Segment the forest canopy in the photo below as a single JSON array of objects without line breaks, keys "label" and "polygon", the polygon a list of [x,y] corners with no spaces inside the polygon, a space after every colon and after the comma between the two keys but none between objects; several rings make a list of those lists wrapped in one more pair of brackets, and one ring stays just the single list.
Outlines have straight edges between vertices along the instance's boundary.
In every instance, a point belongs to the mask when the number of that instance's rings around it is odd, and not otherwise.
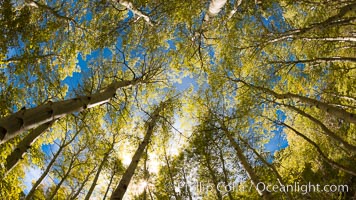
[{"label": "forest canopy", "polygon": [[0,199],[100,199],[175,200],[214,199],[224,200],[251,199],[356,199],[356,1],[352,0],[261,0],[184,0],[82,0],[0,0]]}]

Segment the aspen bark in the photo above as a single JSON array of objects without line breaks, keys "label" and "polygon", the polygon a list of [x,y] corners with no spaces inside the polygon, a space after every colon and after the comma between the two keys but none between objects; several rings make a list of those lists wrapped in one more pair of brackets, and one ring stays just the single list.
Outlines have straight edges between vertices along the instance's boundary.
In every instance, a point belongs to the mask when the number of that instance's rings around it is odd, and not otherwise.
[{"label": "aspen bark", "polygon": [[89,172],[85,178],[81,183],[79,188],[78,189],[74,194],[74,195],[69,198],[72,200],[78,199],[77,198],[81,192],[85,185],[89,180],[90,176],[96,171],[96,166],[95,166],[92,171]]},{"label": "aspen bark", "polygon": [[[116,171],[114,170],[113,171],[110,177],[109,183],[106,189],[105,193],[103,197],[103,200],[105,200],[107,196],[110,189],[112,183],[115,176]],[[114,169],[117,167],[115,165]]]},{"label": "aspen bark", "polygon": [[34,194],[34,193],[37,188],[41,183],[47,175],[54,164],[56,160],[62,151],[64,149],[60,147],[47,166],[46,169],[33,185],[31,189],[25,198],[25,200],[30,200]]},{"label": "aspen bark", "polygon": [[81,127],[71,139],[67,142],[65,141],[66,137],[65,138],[61,145],[53,157],[50,162],[47,166],[45,170],[42,174],[33,185],[31,189],[25,198],[25,200],[30,200],[34,194],[34,193],[37,188],[41,183],[47,175],[56,161],[56,160],[66,146],[67,146],[73,142],[76,137],[80,132],[83,127]]},{"label": "aspen bark", "polygon": [[356,176],[356,171],[354,171],[354,170],[341,165],[333,161],[326,156],[318,145],[313,141],[307,137],[303,134],[292,127],[282,122],[280,122],[278,123],[286,127],[291,130],[297,135],[301,137],[313,146],[321,156],[324,161],[325,161],[331,166],[347,173],[351,175]]},{"label": "aspen bark", "polygon": [[63,183],[67,178],[72,170],[73,169],[78,165],[74,165],[74,163],[77,157],[75,157],[78,155],[76,155],[74,156],[73,156],[70,162],[67,170],[64,175],[60,181],[56,186],[53,192],[49,198],[50,199],[54,199],[55,196]]},{"label": "aspen bark", "polygon": [[[228,176],[227,170],[225,166],[225,163],[223,153],[221,149],[216,145],[219,151],[219,157],[222,164],[222,169],[224,176],[224,180],[225,186],[229,185]],[[231,200],[235,200],[234,199],[231,193],[231,190],[227,191],[229,199]]]},{"label": "aspen bark", "polygon": [[257,89],[273,96],[278,99],[297,99],[302,102],[308,104],[308,105],[317,107],[319,109],[331,114],[338,118],[342,119],[350,123],[352,123],[356,124],[356,114],[350,113],[345,110],[328,104],[317,100],[299,95],[291,93],[280,94],[275,92],[274,91],[267,88],[253,85],[246,82],[242,80],[232,80],[235,82],[240,82],[247,86],[252,88]]},{"label": "aspen bark", "polygon": [[161,103],[155,110],[151,116],[151,118],[146,124],[147,129],[146,134],[142,142],[139,146],[134,155],[131,162],[123,175],[122,179],[120,180],[119,184],[116,188],[111,197],[111,200],[122,200],[125,193],[130,183],[132,176],[133,176],[140,159],[142,156],[144,151],[148,144],[153,133],[153,130],[156,124],[159,117],[159,113],[164,109],[165,105]]},{"label": "aspen bark", "polygon": [[344,140],[332,131],[325,126],[322,122],[308,114],[301,110],[293,106],[287,105],[283,105],[290,108],[295,111],[299,114],[307,118],[312,121],[320,127],[327,136],[328,136],[350,151],[352,152],[356,152],[356,146],[350,144]]},{"label": "aspen bark", "polygon": [[109,156],[111,151],[112,151],[114,144],[113,144],[111,148],[106,152],[104,157],[103,158],[100,164],[94,179],[88,192],[85,197],[85,200],[89,200],[94,190],[97,183],[99,177],[104,165],[106,162]]},{"label": "aspen bark", "polygon": [[166,152],[165,148],[164,150],[164,156],[168,170],[169,178],[170,178],[171,186],[175,199],[179,200],[177,199],[179,199],[178,195],[175,190],[175,185],[173,176],[171,170],[168,158]]},{"label": "aspen bark", "polygon": [[[238,137],[248,148],[252,150],[257,157],[267,166],[271,169],[279,180],[281,184],[285,186],[286,185],[282,177],[279,173],[278,171],[273,164],[267,162],[265,158],[259,153],[257,152],[255,148],[252,147],[249,143],[249,142],[244,139],[239,135]],[[291,194],[289,192],[291,191],[285,191],[286,197],[287,199],[292,200],[293,198]]]},{"label": "aspen bark", "polygon": [[6,163],[5,168],[7,173],[11,172],[14,167],[16,166],[26,153],[33,143],[37,140],[40,135],[44,132],[51,126],[52,122],[48,122],[48,123],[43,124],[34,129],[27,135],[25,137],[16,147],[12,153],[6,158]]},{"label": "aspen bark", "polygon": [[345,36],[343,37],[299,37],[302,39],[308,41],[324,41],[341,42],[356,42],[356,37]]},{"label": "aspen bark", "polygon": [[209,173],[210,176],[214,185],[214,189],[216,193],[217,197],[217,199],[222,200],[223,198],[223,197],[219,189],[218,188],[218,180],[216,176],[215,175],[216,173],[211,165],[210,158],[210,157],[207,152],[204,152],[204,156],[206,161],[206,165],[208,169]]},{"label": "aspen bark", "polygon": [[104,91],[94,94],[87,96],[82,96],[75,98],[61,101],[57,102],[51,102],[29,109],[21,110],[4,118],[0,119],[0,144],[4,143],[23,132],[39,126],[54,120],[59,119],[71,113],[75,112],[79,112],[84,110],[88,108],[94,107],[108,102],[111,98],[115,96],[116,92],[119,88],[125,87],[136,84],[142,81],[141,77],[128,81],[127,80],[118,82],[114,82],[107,87]]},{"label": "aspen bark", "polygon": [[227,1],[228,0],[211,0],[211,2],[210,2],[208,11],[204,18],[205,21],[209,21],[209,18],[218,15],[218,14],[225,5]]},{"label": "aspen bark", "polygon": [[148,16],[144,14],[133,6],[132,2],[124,0],[118,0],[118,3],[125,7],[133,13],[138,16],[144,18],[144,19],[150,26],[154,26],[153,25],[149,17]]},{"label": "aspen bark", "polygon": [[239,146],[239,145],[232,136],[225,125],[221,123],[222,129],[232,145],[236,152],[236,154],[241,163],[243,167],[246,171],[248,175],[251,179],[252,184],[254,185],[258,193],[262,196],[264,200],[268,200],[271,199],[270,193],[264,190],[265,191],[260,191],[257,186],[259,182],[260,184],[260,180],[257,175],[252,168],[247,159],[243,153],[243,151]]},{"label": "aspen bark", "polygon": [[354,4],[349,4],[342,7],[336,15],[330,17],[326,20],[322,22],[317,23],[305,28],[291,30],[286,32],[282,34],[276,38],[267,41],[267,43],[272,43],[280,41],[285,39],[292,38],[297,38],[301,35],[311,30],[322,28],[324,28],[334,26],[339,26],[345,24],[350,24],[351,21],[356,19],[355,17],[346,18],[342,19],[347,13],[355,12],[356,10],[356,3],[352,3]]},{"label": "aspen bark", "polygon": [[182,168],[182,173],[185,184],[185,189],[188,194],[189,200],[193,200],[192,195],[190,189],[189,182],[188,182],[184,168],[184,165]]},{"label": "aspen bark", "polygon": [[236,0],[234,7],[234,9],[230,11],[229,16],[228,14],[228,19],[231,19],[235,13],[236,13],[239,6],[241,5],[242,1],[243,0]]}]

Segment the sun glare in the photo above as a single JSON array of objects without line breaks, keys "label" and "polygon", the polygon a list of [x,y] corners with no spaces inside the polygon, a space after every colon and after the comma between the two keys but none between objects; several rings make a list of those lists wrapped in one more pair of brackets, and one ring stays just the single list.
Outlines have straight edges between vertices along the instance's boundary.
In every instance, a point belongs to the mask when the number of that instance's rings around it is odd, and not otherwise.
[{"label": "sun glare", "polygon": [[131,159],[132,159],[130,155],[128,154],[124,154],[122,157],[122,163],[127,166],[131,163]]}]

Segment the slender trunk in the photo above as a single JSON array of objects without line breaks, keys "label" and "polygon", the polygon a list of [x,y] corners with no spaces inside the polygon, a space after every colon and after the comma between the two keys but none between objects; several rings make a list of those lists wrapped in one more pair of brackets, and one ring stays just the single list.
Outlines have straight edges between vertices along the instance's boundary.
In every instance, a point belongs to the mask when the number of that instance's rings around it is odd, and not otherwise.
[{"label": "slender trunk", "polygon": [[44,4],[42,4],[36,1],[31,0],[27,2],[27,6],[28,5],[35,8],[39,8],[50,13],[56,17],[56,18],[74,22],[76,25],[76,21],[73,19],[69,17],[61,15],[57,12],[55,8],[50,7]]},{"label": "slender trunk", "polygon": [[119,184],[113,193],[111,197],[112,200],[121,200],[123,197],[128,187],[132,177],[134,174],[136,168],[142,155],[150,140],[152,133],[153,135],[153,130],[158,120],[160,111],[165,107],[164,104],[161,103],[156,109],[154,112],[151,116],[151,118],[146,124],[147,129],[146,134],[142,142],[139,146],[134,155],[130,164],[123,175],[122,179],[121,179]]},{"label": "slender trunk", "polygon": [[110,178],[109,183],[106,189],[105,193],[103,197],[103,200],[105,200],[109,191],[111,187],[111,185],[115,176],[116,172],[115,168],[117,167],[115,166]]},{"label": "slender trunk", "polygon": [[211,0],[211,2],[210,2],[208,11],[204,18],[205,21],[209,21],[209,18],[212,17],[216,16],[222,9],[225,5],[227,1],[228,0]]},{"label": "slender trunk", "polygon": [[56,186],[53,192],[49,198],[50,199],[54,199],[55,196],[63,183],[67,178],[74,167],[76,167],[76,165],[74,165],[75,161],[77,157],[77,154],[73,156],[70,162],[67,170],[61,180]]},{"label": "slender trunk", "polygon": [[124,0],[117,0],[117,2],[132,12],[133,14],[138,16],[139,17],[145,18],[143,19],[151,26],[153,26],[152,22],[148,16],[144,14],[139,10],[134,7],[132,3],[132,2]]},{"label": "slender trunk", "polygon": [[[219,151],[219,157],[222,164],[222,169],[224,176],[224,180],[225,186],[229,185],[228,177],[228,173],[226,168],[225,165],[224,157],[221,149],[216,145]],[[230,187],[229,191],[226,192],[228,192],[228,196],[230,200],[234,200],[233,195],[232,197],[231,191],[232,191]]]},{"label": "slender trunk", "polygon": [[109,152],[106,152],[100,164],[96,174],[89,190],[85,197],[85,200],[89,200],[91,195],[92,195],[93,192],[97,183],[99,177],[104,165],[106,162],[109,156],[111,151],[112,151],[113,146],[107,151]]},{"label": "slender trunk", "polygon": [[[244,139],[239,135],[238,137],[248,148],[252,150],[257,157],[267,166],[272,170],[278,179],[282,186],[284,186],[286,185],[282,177],[277,170],[274,165],[267,162],[265,158],[257,152],[255,148],[254,148]],[[286,195],[287,199],[293,199],[292,195],[288,192],[290,191],[284,191]]]},{"label": "slender trunk", "polygon": [[295,111],[299,114],[305,117],[312,121],[320,127],[327,136],[328,136],[350,151],[352,152],[356,152],[356,146],[352,145],[345,141],[332,131],[325,126],[322,122],[308,114],[301,110],[293,106],[289,105],[283,105]]},{"label": "slender trunk", "polygon": [[35,55],[19,57],[12,57],[1,61],[4,63],[13,63],[20,62],[26,60],[40,60],[46,58],[48,58],[53,57],[58,55],[54,54],[50,53],[51,54],[41,55]]},{"label": "slender trunk", "polygon": [[353,19],[354,21],[355,17],[340,19],[344,16],[349,12],[355,12],[356,8],[356,3],[352,3],[354,4],[348,4],[341,8],[339,12],[335,15],[330,17],[326,20],[322,22],[317,23],[305,28],[291,30],[286,32],[282,34],[276,38],[270,40],[266,43],[272,43],[280,41],[285,39],[292,38],[298,38],[298,36],[315,29],[324,28],[334,26],[339,26],[345,24],[349,24]]},{"label": "slender trunk", "polygon": [[10,172],[16,166],[26,153],[33,143],[37,140],[40,135],[44,132],[51,126],[52,122],[48,122],[48,123],[43,124],[34,129],[27,135],[20,142],[16,147],[14,151],[6,158],[6,163],[5,168],[7,172],[6,173],[6,174]]},{"label": "slender trunk", "polygon": [[170,178],[171,186],[175,199],[178,200],[180,199],[177,194],[175,190],[175,185],[173,176],[171,170],[168,158],[166,152],[166,150],[164,150],[164,157],[167,165],[169,177]]},{"label": "slender trunk", "polygon": [[63,117],[71,113],[76,112],[80,112],[88,108],[94,107],[108,102],[111,98],[115,96],[116,92],[119,88],[137,84],[141,81],[141,78],[137,78],[130,81],[126,81],[114,82],[107,87],[104,91],[100,92],[87,96],[80,96],[76,98],[61,101],[57,102],[51,102],[29,109],[24,109],[19,111],[4,118],[0,119],[0,144],[4,143],[23,132],[37,127],[41,125],[49,122]]},{"label": "slender trunk", "polygon": [[91,175],[94,174],[95,170],[96,172],[96,166],[95,166],[92,171],[89,172],[85,178],[81,183],[80,186],[73,196],[70,197],[71,200],[73,200],[77,199],[78,196],[81,192],[85,185],[88,181]]},{"label": "slender trunk", "polygon": [[277,123],[286,127],[291,130],[297,135],[301,137],[313,146],[321,156],[323,160],[329,164],[331,166],[347,173],[351,175],[356,176],[356,171],[347,167],[341,165],[333,161],[326,156],[318,145],[313,141],[292,127],[282,122],[277,122]]},{"label": "slender trunk", "polygon": [[338,118],[342,119],[350,123],[352,123],[356,124],[356,115],[345,110],[328,104],[314,99],[295,94],[291,93],[280,94],[275,92],[274,91],[267,88],[253,85],[246,82],[242,80],[232,80],[235,82],[240,82],[247,86],[252,88],[257,89],[273,96],[278,99],[297,99],[302,102],[308,104],[308,105],[317,107],[319,109],[331,114]]},{"label": "slender trunk", "polygon": [[148,194],[149,192],[149,174],[150,176],[148,169],[147,163],[148,157],[148,149],[147,147],[145,151],[144,164],[144,179],[147,183],[147,184],[144,189],[144,200],[147,200],[148,198],[147,192]]},{"label": "slender trunk", "polygon": [[26,200],[30,200],[34,194],[34,193],[37,188],[41,183],[47,175],[49,172],[51,168],[54,164],[58,156],[59,156],[63,149],[63,147],[60,147],[46,168],[46,169],[42,174],[37,180],[32,187],[30,191],[27,195],[25,199]]},{"label": "slender trunk", "polygon": [[81,131],[84,127],[83,126],[78,130],[76,132],[71,139],[67,142],[66,141],[67,134],[65,137],[59,148],[53,157],[50,162],[47,166],[45,170],[42,174],[33,185],[30,191],[25,198],[25,200],[27,200],[31,199],[34,194],[34,193],[37,188],[41,183],[47,175],[51,169],[59,155],[60,155],[64,148],[73,142],[76,137]]},{"label": "slender trunk", "polygon": [[308,41],[325,41],[342,42],[356,42],[356,38],[354,37],[301,37],[301,39]]},{"label": "slender trunk", "polygon": [[237,11],[239,6],[241,5],[242,1],[243,0],[236,0],[235,2],[234,9],[230,11],[229,16],[228,14],[228,19],[231,19],[233,16]]},{"label": "slender trunk", "polygon": [[151,200],[154,200],[153,196],[151,192],[150,188],[148,188],[148,192]]},{"label": "slender trunk", "polygon": [[185,182],[185,189],[188,194],[189,200],[193,200],[190,189],[190,187],[187,180],[186,175],[184,168],[184,165],[182,169],[182,170],[184,182]]},{"label": "slender trunk", "polygon": [[216,176],[215,175],[216,173],[211,165],[210,158],[209,154],[208,156],[207,153],[208,152],[204,152],[205,155],[204,156],[206,161],[206,165],[208,169],[209,173],[210,176],[214,185],[214,187],[217,197],[217,199],[222,200],[222,195],[218,187],[219,186],[218,184],[218,180]]},{"label": "slender trunk", "polygon": [[346,25],[350,24],[351,21],[356,19],[355,17],[351,17],[353,18],[349,18],[333,22],[327,22],[325,21],[320,23],[314,24],[308,27],[297,29],[291,30],[281,34],[276,37],[269,40],[264,43],[265,44],[269,44],[281,41],[288,39],[296,39],[303,38],[302,35],[312,30],[321,29],[321,28],[324,29],[328,27],[339,26]]},{"label": "slender trunk", "polygon": [[251,179],[252,184],[254,185],[258,193],[262,196],[264,200],[268,200],[271,199],[270,193],[264,190],[265,191],[260,191],[257,186],[259,182],[260,184],[260,180],[257,175],[254,171],[252,167],[249,163],[247,159],[243,153],[243,151],[239,146],[239,145],[232,136],[229,132],[226,126],[222,123],[221,124],[222,128],[225,134],[229,140],[236,152],[236,154],[241,163],[243,167],[246,171],[248,175]]},{"label": "slender trunk", "polygon": [[[148,149],[147,147],[145,151],[144,162],[144,180],[147,181],[148,181],[148,172],[147,165],[148,153]],[[147,187],[145,187],[143,193],[143,200],[147,200],[147,191],[146,193]]]},{"label": "slender trunk", "polygon": [[[76,167],[80,165],[82,163],[79,163],[75,164],[75,161],[78,160],[78,157],[81,152],[87,148],[85,146],[81,146],[73,155],[71,158],[67,171],[66,171],[61,180],[56,186],[54,190],[49,199],[54,199],[55,196],[63,183],[67,178],[72,170]],[[64,164],[63,162],[62,165]]]},{"label": "slender trunk", "polygon": [[333,57],[317,58],[314,59],[302,60],[282,61],[271,61],[268,63],[273,64],[290,64],[307,63],[312,63],[329,62],[356,62],[356,58],[354,57],[344,57],[337,56]]}]

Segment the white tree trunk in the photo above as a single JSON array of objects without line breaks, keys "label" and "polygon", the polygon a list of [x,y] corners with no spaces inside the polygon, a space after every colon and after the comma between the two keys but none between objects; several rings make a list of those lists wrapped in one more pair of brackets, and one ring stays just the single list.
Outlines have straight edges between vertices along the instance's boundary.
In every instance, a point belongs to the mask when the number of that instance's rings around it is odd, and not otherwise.
[{"label": "white tree trunk", "polygon": [[4,143],[21,133],[49,122],[63,117],[70,113],[83,111],[88,108],[94,107],[108,102],[111,98],[115,96],[117,89],[128,86],[134,85],[142,81],[141,77],[128,81],[127,80],[118,82],[114,82],[107,87],[104,91],[94,94],[87,96],[82,96],[75,98],[61,101],[57,102],[51,102],[29,109],[24,109],[19,111],[4,118],[0,119],[0,144]]},{"label": "white tree trunk", "polygon": [[298,100],[311,106],[315,106],[317,108],[337,117],[337,118],[345,120],[347,122],[356,124],[356,114],[352,113],[349,112],[345,110],[314,99],[299,95],[291,93],[287,93],[281,94],[274,92],[274,91],[267,88],[253,85],[246,82],[242,80],[232,80],[235,82],[240,82],[249,87],[252,88],[265,92],[267,94],[272,95],[276,98],[279,99],[298,99]]},{"label": "white tree trunk", "polygon": [[246,171],[251,180],[252,183],[255,187],[257,191],[262,197],[264,200],[268,200],[271,199],[270,194],[270,193],[264,190],[265,191],[260,191],[257,186],[260,181],[259,177],[257,175],[248,161],[246,157],[243,153],[243,151],[239,146],[239,145],[235,140],[231,134],[228,130],[223,123],[220,123],[225,134],[229,140],[236,152],[236,154],[243,167]]},{"label": "white tree trunk", "polygon": [[44,132],[51,126],[52,122],[48,122],[48,123],[43,124],[34,129],[27,135],[26,135],[24,139],[20,141],[20,142],[16,147],[12,153],[6,158],[6,163],[5,167],[6,171],[6,174],[10,172],[19,162],[23,157],[31,146],[38,138],[41,134],[42,133]]},{"label": "white tree trunk", "polygon": [[156,109],[151,116],[151,119],[145,124],[147,128],[146,134],[141,144],[140,144],[133,157],[130,164],[123,175],[121,180],[120,180],[119,184],[113,193],[112,192],[111,200],[122,200],[125,193],[130,183],[131,179],[134,174],[136,168],[142,155],[150,140],[152,133],[153,135],[153,130],[158,120],[160,111],[164,109],[164,105],[166,104],[160,104]]},{"label": "white tree trunk", "polygon": [[144,14],[133,6],[132,2],[124,0],[118,0],[118,3],[125,7],[129,10],[133,12],[135,16],[136,15],[140,17],[144,18],[144,19],[149,25],[153,26],[153,25],[150,19],[147,15]]},{"label": "white tree trunk", "polygon": [[228,0],[211,0],[207,14],[206,14],[204,19],[205,21],[209,21],[209,18],[212,17],[213,17],[219,14],[219,13],[225,5],[227,1]]}]

